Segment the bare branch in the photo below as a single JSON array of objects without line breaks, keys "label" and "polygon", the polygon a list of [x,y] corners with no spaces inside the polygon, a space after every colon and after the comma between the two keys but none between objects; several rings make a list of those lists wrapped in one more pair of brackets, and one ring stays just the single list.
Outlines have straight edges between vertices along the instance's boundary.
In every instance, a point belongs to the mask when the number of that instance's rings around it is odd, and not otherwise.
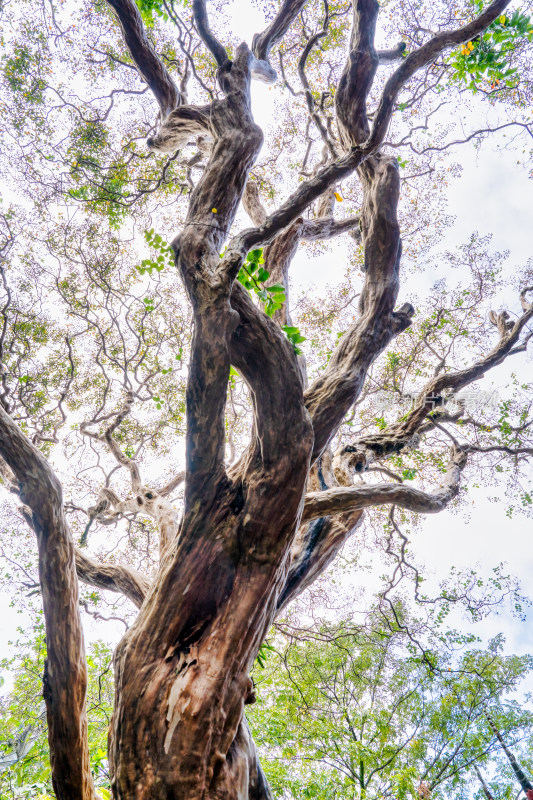
[{"label": "bare branch", "polygon": [[201,38],[207,48],[215,58],[219,68],[225,66],[229,60],[228,56],[224,47],[216,38],[212,33],[209,27],[205,0],[193,0],[193,8],[194,18]]},{"label": "bare branch", "polygon": [[403,57],[404,53],[406,49],[406,43],[402,41],[394,48],[390,50],[383,50],[377,51],[378,59],[379,66],[390,63]]},{"label": "bare branch", "polygon": [[445,49],[471,40],[487,28],[505,9],[509,4],[510,0],[494,0],[481,14],[468,24],[452,31],[445,31],[437,34],[425,44],[408,55],[399,67],[388,80],[384,88],[377,111],[374,117],[371,134],[366,144],[371,145],[383,142],[393,113],[397,97],[401,90],[414,74],[422,68],[430,63]]},{"label": "bare branch", "polygon": [[325,16],[322,29],[309,39],[303,51],[298,63],[298,72],[304,92],[309,114],[333,158],[338,156],[337,148],[331,139],[325,126],[317,110],[316,105],[305,70],[307,60],[312,50],[320,39],[327,35],[329,27],[329,6],[327,0],[323,0]]},{"label": "bare branch", "polygon": [[499,452],[514,456],[527,455],[533,455],[533,447],[511,447],[503,445],[484,446],[478,446],[469,444],[462,446],[467,453],[480,453]]},{"label": "bare branch", "polygon": [[496,346],[483,358],[462,370],[440,374],[427,383],[410,412],[401,420],[389,426],[382,432],[373,436],[360,438],[358,445],[361,449],[367,448],[378,455],[385,454],[401,449],[419,430],[427,417],[434,409],[445,391],[450,390],[456,392],[484,376],[486,372],[503,362],[507,356],[513,353],[524,328],[533,317],[533,304],[525,302],[525,312],[514,322],[510,322],[507,312],[493,316],[494,324],[499,328],[500,339]]},{"label": "bare branch", "polygon": [[320,241],[329,239],[348,232],[354,239],[359,240],[361,235],[360,230],[361,220],[360,215],[339,220],[336,220],[332,217],[323,217],[314,219],[304,220],[301,233],[301,239],[307,241]]},{"label": "bare branch", "polygon": [[307,0],[284,0],[280,9],[272,21],[263,32],[254,36],[252,46],[255,57],[259,60],[268,62],[268,59],[271,48],[281,40],[294,20],[303,8]]},{"label": "bare branch", "polygon": [[184,482],[185,478],[185,471],[180,471],[182,472],[177,473],[175,477],[159,490],[159,494],[163,497],[166,497],[174,492],[174,490]]},{"label": "bare branch", "polygon": [[113,437],[114,432],[126,418],[130,414],[135,398],[133,391],[128,390],[123,404],[120,410],[111,416],[114,417],[113,421],[106,429],[102,435],[97,434],[89,430],[89,425],[94,424],[99,421],[98,419],[81,423],[80,427],[80,431],[95,440],[105,442],[118,463],[129,471],[131,478],[132,488],[135,493],[141,486],[141,479],[139,469],[137,464],[133,458],[129,458],[123,454]]}]

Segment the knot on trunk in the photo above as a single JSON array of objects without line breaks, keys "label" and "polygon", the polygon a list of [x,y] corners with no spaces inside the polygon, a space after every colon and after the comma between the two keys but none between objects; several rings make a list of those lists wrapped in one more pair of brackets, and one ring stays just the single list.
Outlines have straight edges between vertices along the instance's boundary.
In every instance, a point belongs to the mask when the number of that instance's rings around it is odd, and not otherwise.
[{"label": "knot on trunk", "polygon": [[337,450],[333,458],[332,465],[332,470],[339,485],[346,486],[353,484],[353,479],[354,475],[367,469],[367,457],[363,449],[353,445],[348,445]]},{"label": "knot on trunk", "polygon": [[392,323],[396,334],[400,333],[411,325],[413,316],[415,312],[414,307],[409,303],[404,303],[400,308],[392,313]]}]

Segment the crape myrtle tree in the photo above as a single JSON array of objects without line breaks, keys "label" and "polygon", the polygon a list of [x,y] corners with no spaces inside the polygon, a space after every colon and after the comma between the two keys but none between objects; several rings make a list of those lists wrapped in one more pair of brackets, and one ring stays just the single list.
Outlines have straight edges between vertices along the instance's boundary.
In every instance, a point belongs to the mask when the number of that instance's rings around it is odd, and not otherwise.
[{"label": "crape myrtle tree", "polygon": [[[421,320],[401,293],[400,166],[396,147],[410,148],[414,172],[403,180],[412,206],[403,215],[413,252],[423,253],[432,233],[415,233],[422,224],[438,225],[439,210],[422,212],[424,177],[435,172],[435,157],[454,141],[451,122],[437,118],[446,98],[455,107],[474,92],[500,120],[473,120],[461,139],[484,138],[495,128],[530,137],[530,18],[507,1],[384,6],[382,16],[375,0],[327,4],[290,0],[267,10],[270,22],[247,43],[236,43],[224,21],[225,6],[114,0],[106,3],[3,4],[3,163],[11,185],[2,218],[3,319],[0,436],[3,481],[21,510],[27,529],[19,525],[8,564],[34,590],[28,533],[37,538],[39,583],[46,626],[46,663],[43,682],[54,791],[60,799],[96,797],[89,759],[86,707],[87,672],[80,613],[80,581],[92,587],[81,603],[92,612],[98,589],[120,593],[139,609],[114,654],[115,694],[108,753],[114,798],[265,798],[271,795],[243,712],[255,696],[249,672],[274,618],[324,571],[361,522],[364,508],[390,506],[418,513],[439,512],[459,493],[462,472],[483,463],[508,475],[520,504],[527,508],[532,499],[523,485],[525,458],[532,453],[529,383],[512,378],[509,397],[488,419],[444,402],[505,361],[526,353],[533,315],[531,272],[516,282],[516,307],[483,313],[499,282],[498,265],[475,236],[456,257],[467,281],[451,293],[438,286],[424,304]],[[317,309],[302,301],[298,325],[290,316],[288,274],[298,247],[350,233],[360,275]],[[251,102],[255,78],[273,86],[279,79],[290,102],[261,163],[263,133],[252,117]],[[375,387],[416,398],[392,421],[376,414]],[[303,352],[304,324],[318,341],[344,313],[348,325],[326,351]],[[399,548],[395,574],[408,570],[401,530],[391,515],[386,546]],[[351,216],[333,214],[342,190],[354,208]],[[409,485],[420,470],[427,485]],[[184,470],[177,469],[184,438]],[[183,482],[182,501],[171,502]]]}]

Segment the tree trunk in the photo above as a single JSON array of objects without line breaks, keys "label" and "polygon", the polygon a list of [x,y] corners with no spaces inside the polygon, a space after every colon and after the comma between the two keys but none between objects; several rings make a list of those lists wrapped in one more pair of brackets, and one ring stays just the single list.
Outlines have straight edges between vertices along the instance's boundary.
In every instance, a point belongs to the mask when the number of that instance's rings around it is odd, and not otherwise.
[{"label": "tree trunk", "polygon": [[520,785],[522,790],[528,799],[533,795],[533,785],[522,770],[513,754],[507,746],[501,734],[494,721],[487,711],[485,711],[485,715],[490,727],[494,733],[506,755],[510,763],[514,773]]},{"label": "tree trunk", "polygon": [[[287,527],[295,528],[298,505],[296,501],[286,522],[273,514],[261,518],[279,531],[276,560],[272,561],[270,555],[257,546],[259,525],[248,530],[246,503],[239,512],[229,488],[214,506],[221,523],[214,529],[204,526],[202,517],[192,515],[189,531],[183,531],[177,550],[166,561],[160,581],[148,596],[137,621],[119,645],[115,658],[116,700],[110,744],[114,794],[119,800],[224,798],[267,797],[253,744],[243,721],[244,704],[251,699],[252,683],[248,673],[259,647],[275,615],[277,599],[286,574],[287,544],[292,538]],[[303,487],[307,461],[293,465]]]}]

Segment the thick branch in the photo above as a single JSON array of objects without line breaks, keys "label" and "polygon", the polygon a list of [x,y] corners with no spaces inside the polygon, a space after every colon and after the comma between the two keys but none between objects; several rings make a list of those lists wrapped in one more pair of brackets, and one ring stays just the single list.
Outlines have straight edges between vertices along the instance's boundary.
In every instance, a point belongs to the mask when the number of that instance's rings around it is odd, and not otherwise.
[{"label": "thick branch", "polygon": [[370,131],[367,115],[367,97],[373,82],[378,63],[378,57],[374,45],[375,29],[379,7],[376,0],[356,0],[353,4],[353,26],[348,58],[340,79],[335,99],[335,103],[341,141],[346,149],[365,142]]},{"label": "thick branch", "polygon": [[[334,559],[347,540],[362,522],[364,511],[357,510],[329,517],[321,517],[300,525],[299,529],[291,548],[290,557],[290,565],[284,587],[278,599],[277,609],[278,613],[289,603],[317,579]],[[328,448],[310,470],[307,491],[324,491],[334,485],[351,485],[353,481],[353,474],[346,475],[344,471],[334,471],[331,454]]]},{"label": "thick branch", "polygon": [[301,183],[296,191],[263,223],[255,228],[244,230],[228,244],[227,253],[228,257],[244,259],[251,248],[272,242],[278,232],[289,225],[315,200],[334,184],[343,180],[376,151],[384,140],[394,109],[396,98],[404,84],[414,75],[416,71],[429,63],[441,52],[448,47],[471,39],[491,23],[505,8],[511,0],[496,0],[478,18],[468,25],[454,31],[440,34],[418,50],[408,56],[386,84],[370,136],[364,145],[350,147],[350,152],[323,168],[311,179]]},{"label": "thick branch", "polygon": [[349,217],[339,220],[335,220],[332,216],[313,219],[304,220],[300,238],[306,241],[311,241],[326,240],[345,233],[350,233],[354,239],[360,239],[360,230],[361,220],[360,216]]},{"label": "thick branch", "polygon": [[215,58],[220,68],[228,62],[228,56],[225,49],[212,33],[209,27],[205,0],[193,0],[193,12],[196,25],[201,38],[205,45]]},{"label": "thick branch", "polygon": [[[487,371],[502,363],[515,347],[525,326],[533,317],[533,304],[525,304],[525,312],[515,323],[511,323],[504,329],[500,326],[500,341],[486,356],[465,369],[440,375],[428,382],[419,396],[415,405],[405,418],[389,426],[381,433],[360,439],[357,445],[362,449],[367,448],[379,455],[389,453],[404,446],[420,428],[437,403],[441,401],[443,393],[450,390],[457,392],[471,383],[483,377]],[[477,449],[473,445],[471,450]]]},{"label": "thick branch", "polygon": [[352,173],[357,166],[367,158],[370,152],[361,148],[354,148],[351,152],[323,168],[312,178],[300,184],[295,192],[274,212],[261,224],[257,227],[244,230],[230,241],[227,248],[227,257],[239,257],[243,260],[250,249],[257,246],[267,244],[273,241],[280,231],[287,227],[299,216],[319,197],[331,186],[341,181]]},{"label": "thick branch", "polygon": [[342,547],[362,522],[364,512],[361,509],[332,517],[319,517],[301,526],[291,551],[291,562],[285,585],[278,599],[277,610],[280,612],[323,573],[336,557]]},{"label": "thick branch", "polygon": [[187,389],[187,475],[185,491],[186,512],[196,500],[202,503],[216,491],[218,481],[224,473],[225,426],[224,412],[230,363],[229,354],[229,340],[239,319],[229,306],[229,295],[238,267],[233,261],[219,258],[219,254],[236,213],[252,165],[262,143],[262,133],[253,121],[250,106],[250,64],[253,57],[246,45],[240,45],[234,61],[219,71],[219,81],[226,95],[224,99],[213,103],[209,120],[209,129],[214,141],[209,160],[201,179],[192,194],[185,227],[180,237],[173,242],[178,264],[194,310],[194,331]]},{"label": "thick branch", "polygon": [[[280,460],[280,455],[287,443],[293,441],[300,431],[300,441],[308,437],[307,420],[302,418],[303,394],[301,377],[296,357],[287,339],[276,324],[255,306],[245,289],[237,281],[233,287],[231,298],[232,307],[238,312],[241,321],[231,340],[231,362],[240,372],[251,388],[254,407],[254,414],[263,463],[272,465]],[[280,416],[280,408],[286,409]],[[286,456],[290,461],[290,452]]]},{"label": "thick branch", "polygon": [[483,790],[486,800],[496,800],[492,794],[481,773],[476,764],[474,764],[474,769],[483,788]]},{"label": "thick branch", "polygon": [[320,492],[314,492],[306,494],[302,520],[307,521],[330,514],[388,504],[393,504],[418,513],[437,513],[444,509],[453,498],[458,494],[460,475],[466,461],[466,453],[454,449],[447,470],[443,487],[432,493],[427,493],[404,484],[371,484],[359,486],[333,488]]},{"label": "thick branch", "polygon": [[[361,317],[344,337],[324,373],[308,393],[306,405],[312,416],[315,435],[314,459],[320,454],[361,389],[368,367],[390,340],[409,325],[413,309],[407,304],[394,314],[393,309],[397,297],[400,244],[396,211],[399,183],[395,160],[379,156],[361,172],[366,185],[363,229],[365,242],[365,262],[367,276],[360,303]],[[235,274],[247,252],[257,244],[271,241],[281,229],[287,227],[305,207],[334,183],[361,165],[383,140],[386,130],[374,127],[374,132],[364,146],[353,147],[347,155],[322,169],[315,177],[300,186],[291,198],[258,228],[244,231],[230,243],[222,263],[226,270],[231,266]],[[486,11],[475,23],[481,29],[492,21],[504,0],[498,0],[490,8],[489,17]],[[440,40],[442,50],[455,36],[462,40],[471,36],[471,25]],[[407,79],[411,76],[404,63],[398,72]],[[420,66],[433,50],[426,48]],[[371,15],[376,11],[371,4],[364,11]],[[367,36],[366,47],[372,50],[373,46]],[[367,77],[374,67],[368,64]]]},{"label": "thick branch", "polygon": [[305,5],[306,0],[284,0],[280,9],[272,21],[263,32],[254,36],[252,47],[255,57],[259,60],[268,61],[268,59],[271,48],[281,40],[294,20]]},{"label": "thick branch", "polygon": [[163,487],[159,490],[159,494],[163,497],[166,497],[173,493],[177,487],[183,483],[185,479],[185,471],[181,471],[173,478]]},{"label": "thick branch", "polygon": [[285,286],[285,302],[283,306],[274,316],[279,325],[291,325],[289,297],[289,268],[298,248],[299,243],[302,237],[302,232],[304,225],[303,219],[299,218],[276,238],[272,244],[265,248],[264,252],[265,266],[270,275],[270,281]]},{"label": "thick branch", "polygon": [[397,217],[397,206],[399,195],[399,177],[396,159],[381,156],[374,158],[362,175],[365,194],[362,216],[366,274],[359,304],[359,317],[342,338],[326,368],[306,394],[306,406],[312,418],[315,437],[313,459],[319,456],[360,392],[369,366],[392,338],[409,326],[413,308],[406,304],[397,313],[393,310],[398,294],[401,245]]},{"label": "thick branch", "polygon": [[205,135],[209,132],[209,118],[211,106],[199,106],[183,105],[173,110],[161,123],[156,134],[147,139],[147,146],[151,149],[160,152],[174,152],[183,148],[196,136]]},{"label": "thick branch", "polygon": [[386,83],[374,119],[371,133],[367,145],[374,145],[383,141],[394,111],[396,99],[401,90],[415,73],[433,61],[443,50],[471,40],[485,30],[505,9],[509,4],[510,0],[494,0],[478,17],[468,24],[452,31],[445,31],[438,34],[421,47],[408,55]]},{"label": "thick branch", "polygon": [[139,608],[142,604],[149,588],[149,582],[143,575],[123,565],[98,562],[90,558],[79,548],[75,548],[76,567],[78,578],[85,583],[103,589],[124,594],[129,599]]},{"label": "thick branch", "polygon": [[244,208],[254,225],[259,226],[266,222],[267,214],[261,202],[259,194],[259,189],[256,182],[251,180],[248,180],[244,191],[242,200]]},{"label": "thick branch", "polygon": [[162,117],[165,118],[180,102],[179,92],[166,68],[153,49],[147,37],[143,21],[134,0],[107,0],[108,4],[114,9],[122,29],[125,43],[138,70],[152,91],[159,105]]},{"label": "thick branch", "polygon": [[533,795],[533,785],[520,767],[515,757],[506,744],[501,734],[494,721],[485,708],[485,716],[490,726],[506,755],[510,763],[514,773],[521,786],[522,790],[528,799]]},{"label": "thick branch", "polygon": [[406,42],[400,42],[396,47],[390,50],[383,50],[377,51],[379,65],[387,64],[399,59],[402,58],[406,49]]}]

